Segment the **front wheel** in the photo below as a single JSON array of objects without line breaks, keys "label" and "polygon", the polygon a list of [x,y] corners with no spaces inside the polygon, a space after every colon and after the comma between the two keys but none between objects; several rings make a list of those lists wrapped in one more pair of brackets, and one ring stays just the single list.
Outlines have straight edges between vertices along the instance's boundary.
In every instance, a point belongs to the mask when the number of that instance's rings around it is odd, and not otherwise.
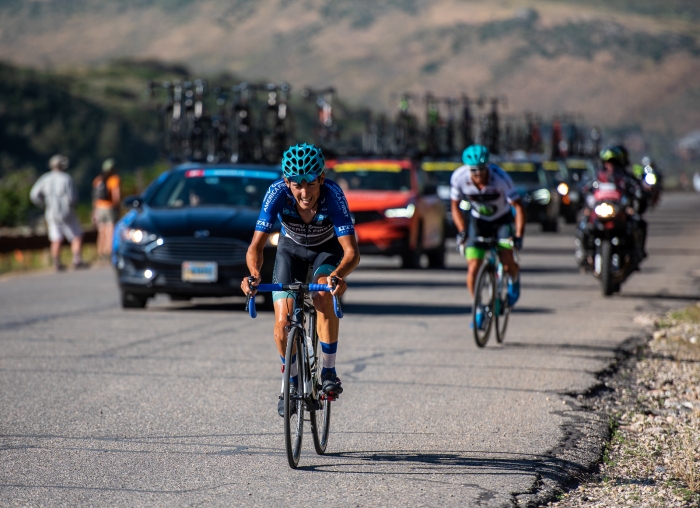
[{"label": "front wheel", "polygon": [[[496,331],[496,339],[498,343],[503,343],[505,336],[509,317],[511,310],[508,300],[507,275],[504,274],[498,278],[497,285],[497,299],[495,315]],[[499,267],[499,273],[501,270]]]},{"label": "front wheel", "polygon": [[[303,358],[303,334],[298,328],[294,328],[288,333],[285,361],[283,392],[284,402],[284,422],[285,444],[289,466],[295,470],[298,465],[302,446],[304,405],[302,396],[303,390],[304,365]],[[291,384],[291,368],[293,355],[297,354],[298,376],[298,382],[295,390]]]},{"label": "front wheel", "polygon": [[[472,324],[475,342],[480,347],[484,347],[488,340],[490,333],[493,319],[496,296],[496,284],[494,267],[488,262],[484,262],[480,268],[476,279],[474,299],[472,311]],[[480,310],[481,317],[479,323],[478,312]]]},{"label": "front wheel", "polygon": [[613,279],[612,254],[612,243],[608,240],[603,240],[600,251],[600,278],[602,290],[604,296],[609,296],[613,294],[615,285]]}]

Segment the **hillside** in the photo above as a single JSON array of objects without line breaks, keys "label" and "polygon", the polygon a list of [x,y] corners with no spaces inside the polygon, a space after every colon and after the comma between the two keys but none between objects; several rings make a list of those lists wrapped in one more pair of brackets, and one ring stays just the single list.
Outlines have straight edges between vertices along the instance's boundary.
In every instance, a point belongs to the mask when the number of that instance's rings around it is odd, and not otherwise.
[{"label": "hillside", "polygon": [[512,0],[501,2],[446,0],[391,0],[387,2],[315,0],[294,3],[287,0],[120,0],[116,1],[76,0],[68,3],[55,0],[13,0],[0,3],[0,59],[44,68],[90,65],[119,57],[153,58],[182,62],[201,72],[227,70],[250,79],[288,80],[299,85],[335,85],[344,99],[387,108],[391,92],[429,89],[437,93],[507,94],[511,111],[538,110],[548,115],[565,109],[583,112],[589,120],[607,126],[634,125],[676,136],[698,127],[700,96],[700,5],[696,1],[594,0],[588,2]]}]

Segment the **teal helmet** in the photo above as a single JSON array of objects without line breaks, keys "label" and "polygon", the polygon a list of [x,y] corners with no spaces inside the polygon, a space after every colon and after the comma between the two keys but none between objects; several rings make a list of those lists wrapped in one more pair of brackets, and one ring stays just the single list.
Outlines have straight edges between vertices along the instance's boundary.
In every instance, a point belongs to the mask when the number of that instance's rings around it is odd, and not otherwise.
[{"label": "teal helmet", "polygon": [[307,181],[315,179],[324,169],[325,161],[322,151],[318,148],[311,144],[302,143],[289,147],[284,153],[282,159],[282,169],[285,178],[301,177],[306,176]]},{"label": "teal helmet", "polygon": [[464,164],[472,166],[476,166],[486,164],[489,162],[489,152],[488,148],[482,145],[471,145],[464,150],[462,155],[462,159]]}]

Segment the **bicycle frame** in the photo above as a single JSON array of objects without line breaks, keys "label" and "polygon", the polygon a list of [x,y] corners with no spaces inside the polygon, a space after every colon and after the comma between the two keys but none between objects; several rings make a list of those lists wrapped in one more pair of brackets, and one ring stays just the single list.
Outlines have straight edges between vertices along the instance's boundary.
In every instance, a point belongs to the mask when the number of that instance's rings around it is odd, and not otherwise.
[{"label": "bicycle frame", "polygon": [[[307,368],[312,369],[312,365],[309,359],[309,352],[316,348],[317,337],[315,330],[307,335],[313,338],[314,344],[306,344],[306,311],[308,311],[310,323],[315,324],[316,311],[312,302],[307,299],[309,293],[313,291],[330,291],[334,288],[330,285],[318,284],[308,284],[294,283],[292,284],[261,284],[256,287],[257,292],[288,291],[295,293],[294,304],[287,328],[288,332],[297,328],[304,339],[304,343],[306,347],[304,351],[297,351],[298,363],[302,380],[311,382],[311,371],[306,372]],[[308,386],[304,381],[303,386],[303,400],[309,405],[317,400],[316,383],[312,382]],[[253,319],[257,316],[254,297],[248,295],[246,309]],[[338,318],[342,318],[343,314],[338,299],[333,295],[334,313]]]}]

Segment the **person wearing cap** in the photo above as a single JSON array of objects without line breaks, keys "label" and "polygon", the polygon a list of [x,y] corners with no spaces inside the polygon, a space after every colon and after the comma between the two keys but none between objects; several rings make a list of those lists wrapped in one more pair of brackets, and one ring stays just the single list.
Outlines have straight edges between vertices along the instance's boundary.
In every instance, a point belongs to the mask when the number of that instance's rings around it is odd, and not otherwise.
[{"label": "person wearing cap", "polygon": [[120,185],[120,179],[116,172],[116,167],[114,159],[110,158],[103,162],[102,173],[93,180],[93,221],[97,228],[97,254],[99,259],[107,260],[110,255],[115,224],[118,218],[121,198]]},{"label": "person wearing cap", "polygon": [[58,154],[51,157],[49,161],[50,171],[42,175],[33,186],[30,192],[30,199],[37,206],[45,209],[45,216],[50,243],[50,251],[54,267],[58,270],[65,269],[60,260],[60,246],[64,238],[70,243],[73,257],[72,262],[74,268],[82,268],[87,266],[82,260],[82,229],[75,213],[75,207],[78,199],[72,177],[66,171],[69,166],[69,160],[66,156]]}]

